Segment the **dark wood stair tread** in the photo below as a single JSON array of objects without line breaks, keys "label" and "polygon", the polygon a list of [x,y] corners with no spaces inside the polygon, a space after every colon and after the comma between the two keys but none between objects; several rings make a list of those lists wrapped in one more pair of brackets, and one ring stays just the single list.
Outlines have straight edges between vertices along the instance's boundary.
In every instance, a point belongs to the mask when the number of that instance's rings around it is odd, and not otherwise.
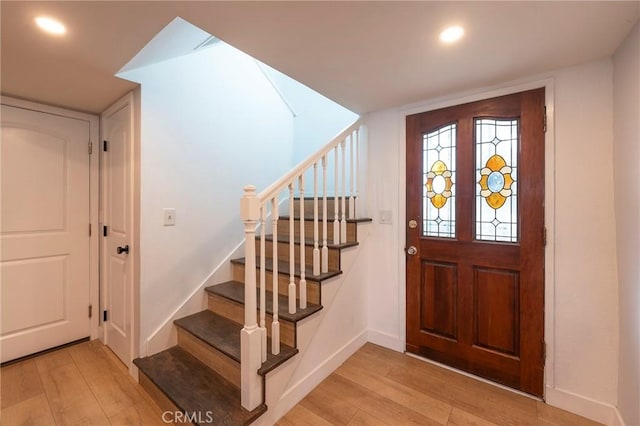
[{"label": "dark wood stair tread", "polygon": [[[325,280],[335,277],[343,273],[341,270],[330,270],[326,273],[322,273],[319,275],[313,275],[313,268],[309,265],[305,265],[305,279],[309,281],[319,282]],[[278,264],[278,273],[284,275],[289,275],[289,262],[279,261]],[[265,269],[270,272],[273,272],[273,262],[270,258],[265,260]],[[231,264],[236,264],[245,265],[245,257],[241,258],[231,260]],[[294,276],[298,278],[300,277],[300,265],[296,263],[294,271]],[[259,267],[260,263],[260,259],[256,257],[256,267]]]},{"label": "dark wood stair tread", "polygon": [[[206,292],[220,296],[238,303],[244,304],[244,296],[245,294],[244,283],[236,281],[227,281],[227,282],[211,286],[205,288]],[[323,306],[314,304],[308,303],[306,308],[302,309],[298,306],[296,314],[290,314],[288,311],[288,296],[279,294],[279,318],[293,322],[299,321],[321,310]],[[266,290],[266,312],[273,315],[273,293]],[[256,291],[258,306],[260,305],[259,288]]]},{"label": "dark wood stair tread", "polygon": [[[331,238],[327,243],[327,247],[330,249],[338,249],[354,247],[360,244],[357,242],[348,242],[339,244],[335,244],[331,243]],[[285,235],[278,235],[276,240],[280,243],[289,243],[289,237]],[[314,238],[305,238],[305,246],[314,247]],[[273,241],[273,234],[269,234],[265,236],[265,241]],[[293,238],[295,244],[299,244],[301,239],[297,236]],[[319,249],[322,250],[322,241],[319,241]],[[260,235],[256,235],[256,240],[260,241]],[[266,254],[271,255],[271,252]]]},{"label": "dark wood stair tread", "polygon": [[241,407],[241,395],[240,390],[180,347],[176,346],[151,356],[134,360],[134,364],[143,372],[156,387],[161,391],[182,411],[195,416],[206,422],[208,412],[213,418],[213,424],[234,426],[248,424],[252,422],[266,411],[267,407],[263,404],[250,412]]},{"label": "dark wood stair tread", "polygon": [[[374,220],[371,218],[355,218],[351,219],[349,218],[345,218],[347,223],[364,223],[371,222]],[[305,211],[304,221],[313,221],[314,219],[313,215],[308,215]],[[328,224],[333,222],[335,218],[331,213],[327,219]],[[280,215],[279,219],[283,220],[287,220],[291,217],[288,215]],[[294,215],[294,220],[300,220],[300,215]],[[319,222],[323,221],[322,220],[322,215],[319,216]],[[341,215],[339,215],[338,220],[341,221],[342,219]]]},{"label": "dark wood stair tread", "polygon": [[238,362],[240,362],[240,332],[242,325],[230,320],[211,311],[205,310],[174,321],[174,324],[179,327]]},{"label": "dark wood stair tread", "polygon": [[[174,324],[202,341],[223,353],[232,359],[239,363],[241,358],[240,341],[240,332],[244,326],[225,317],[216,314],[209,310],[205,310],[174,321]],[[293,356],[298,353],[298,349],[281,344],[281,349],[278,355],[271,354],[271,339],[267,339],[268,347],[268,352],[267,359],[263,364],[258,373],[264,375]]]}]

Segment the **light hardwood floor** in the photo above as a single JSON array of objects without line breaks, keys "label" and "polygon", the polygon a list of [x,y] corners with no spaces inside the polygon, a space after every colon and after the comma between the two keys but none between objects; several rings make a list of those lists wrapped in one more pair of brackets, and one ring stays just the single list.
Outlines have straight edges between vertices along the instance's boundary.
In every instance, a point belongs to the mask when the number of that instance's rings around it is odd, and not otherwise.
[{"label": "light hardwood floor", "polygon": [[0,371],[1,388],[0,399],[0,424],[8,426],[27,425],[41,426],[66,425],[166,425],[161,418],[161,411],[129,374],[124,366],[107,347],[96,340],[75,345],[4,367]]},{"label": "light hardwood floor", "polygon": [[[278,426],[321,425],[492,425],[585,426],[597,423],[536,401],[378,346],[366,344],[279,421]],[[109,350],[97,341],[83,343],[4,367],[0,370],[1,390],[0,424],[9,426],[20,425],[165,425],[161,417],[161,411]]]},{"label": "light hardwood floor", "polygon": [[488,426],[492,425],[571,426],[598,425],[594,422],[537,401],[402,354],[368,343],[325,380],[279,421],[278,426],[321,425],[468,425]]}]

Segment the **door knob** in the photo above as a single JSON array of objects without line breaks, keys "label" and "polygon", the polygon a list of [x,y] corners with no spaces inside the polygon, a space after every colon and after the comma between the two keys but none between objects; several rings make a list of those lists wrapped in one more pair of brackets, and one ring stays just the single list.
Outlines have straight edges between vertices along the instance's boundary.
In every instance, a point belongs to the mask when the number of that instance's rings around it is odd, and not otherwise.
[{"label": "door knob", "polygon": [[126,245],[123,247],[117,247],[117,254],[121,254],[124,253],[129,254],[129,247],[130,246]]},{"label": "door knob", "polygon": [[406,249],[407,254],[413,256],[417,254],[417,248],[415,246],[411,246]]}]

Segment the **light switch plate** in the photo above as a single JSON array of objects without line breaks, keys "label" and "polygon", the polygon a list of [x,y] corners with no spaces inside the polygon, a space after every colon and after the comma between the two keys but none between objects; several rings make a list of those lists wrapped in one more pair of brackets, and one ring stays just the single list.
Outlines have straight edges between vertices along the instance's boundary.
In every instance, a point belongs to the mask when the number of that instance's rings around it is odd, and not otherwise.
[{"label": "light switch plate", "polygon": [[390,210],[380,210],[379,215],[379,223],[384,224],[392,224],[392,211]]},{"label": "light switch plate", "polygon": [[164,220],[163,222],[164,226],[175,226],[176,222],[176,209],[174,208],[167,208],[163,209],[164,216]]}]

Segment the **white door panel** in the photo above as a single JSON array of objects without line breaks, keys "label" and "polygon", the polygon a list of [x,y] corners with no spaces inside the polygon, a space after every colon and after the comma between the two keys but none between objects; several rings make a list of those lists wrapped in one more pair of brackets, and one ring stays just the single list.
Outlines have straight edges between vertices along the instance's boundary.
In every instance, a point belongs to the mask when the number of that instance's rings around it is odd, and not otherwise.
[{"label": "white door panel", "polygon": [[103,282],[105,286],[105,309],[109,312],[105,324],[105,342],[127,366],[131,363],[132,297],[132,263],[128,253],[118,253],[118,247],[128,247],[132,251],[132,214],[131,187],[132,183],[131,166],[132,132],[131,105],[128,101],[107,111],[102,117],[103,129],[103,138],[107,143],[107,151],[103,153],[103,204],[104,222],[108,230],[107,235],[103,240]]},{"label": "white door panel", "polygon": [[0,328],[1,360],[5,361],[89,336],[90,326],[88,315],[89,297],[89,177],[90,167],[88,150],[89,122],[10,106],[2,105],[1,140],[1,191],[2,196],[1,221],[1,270],[2,324]]}]

